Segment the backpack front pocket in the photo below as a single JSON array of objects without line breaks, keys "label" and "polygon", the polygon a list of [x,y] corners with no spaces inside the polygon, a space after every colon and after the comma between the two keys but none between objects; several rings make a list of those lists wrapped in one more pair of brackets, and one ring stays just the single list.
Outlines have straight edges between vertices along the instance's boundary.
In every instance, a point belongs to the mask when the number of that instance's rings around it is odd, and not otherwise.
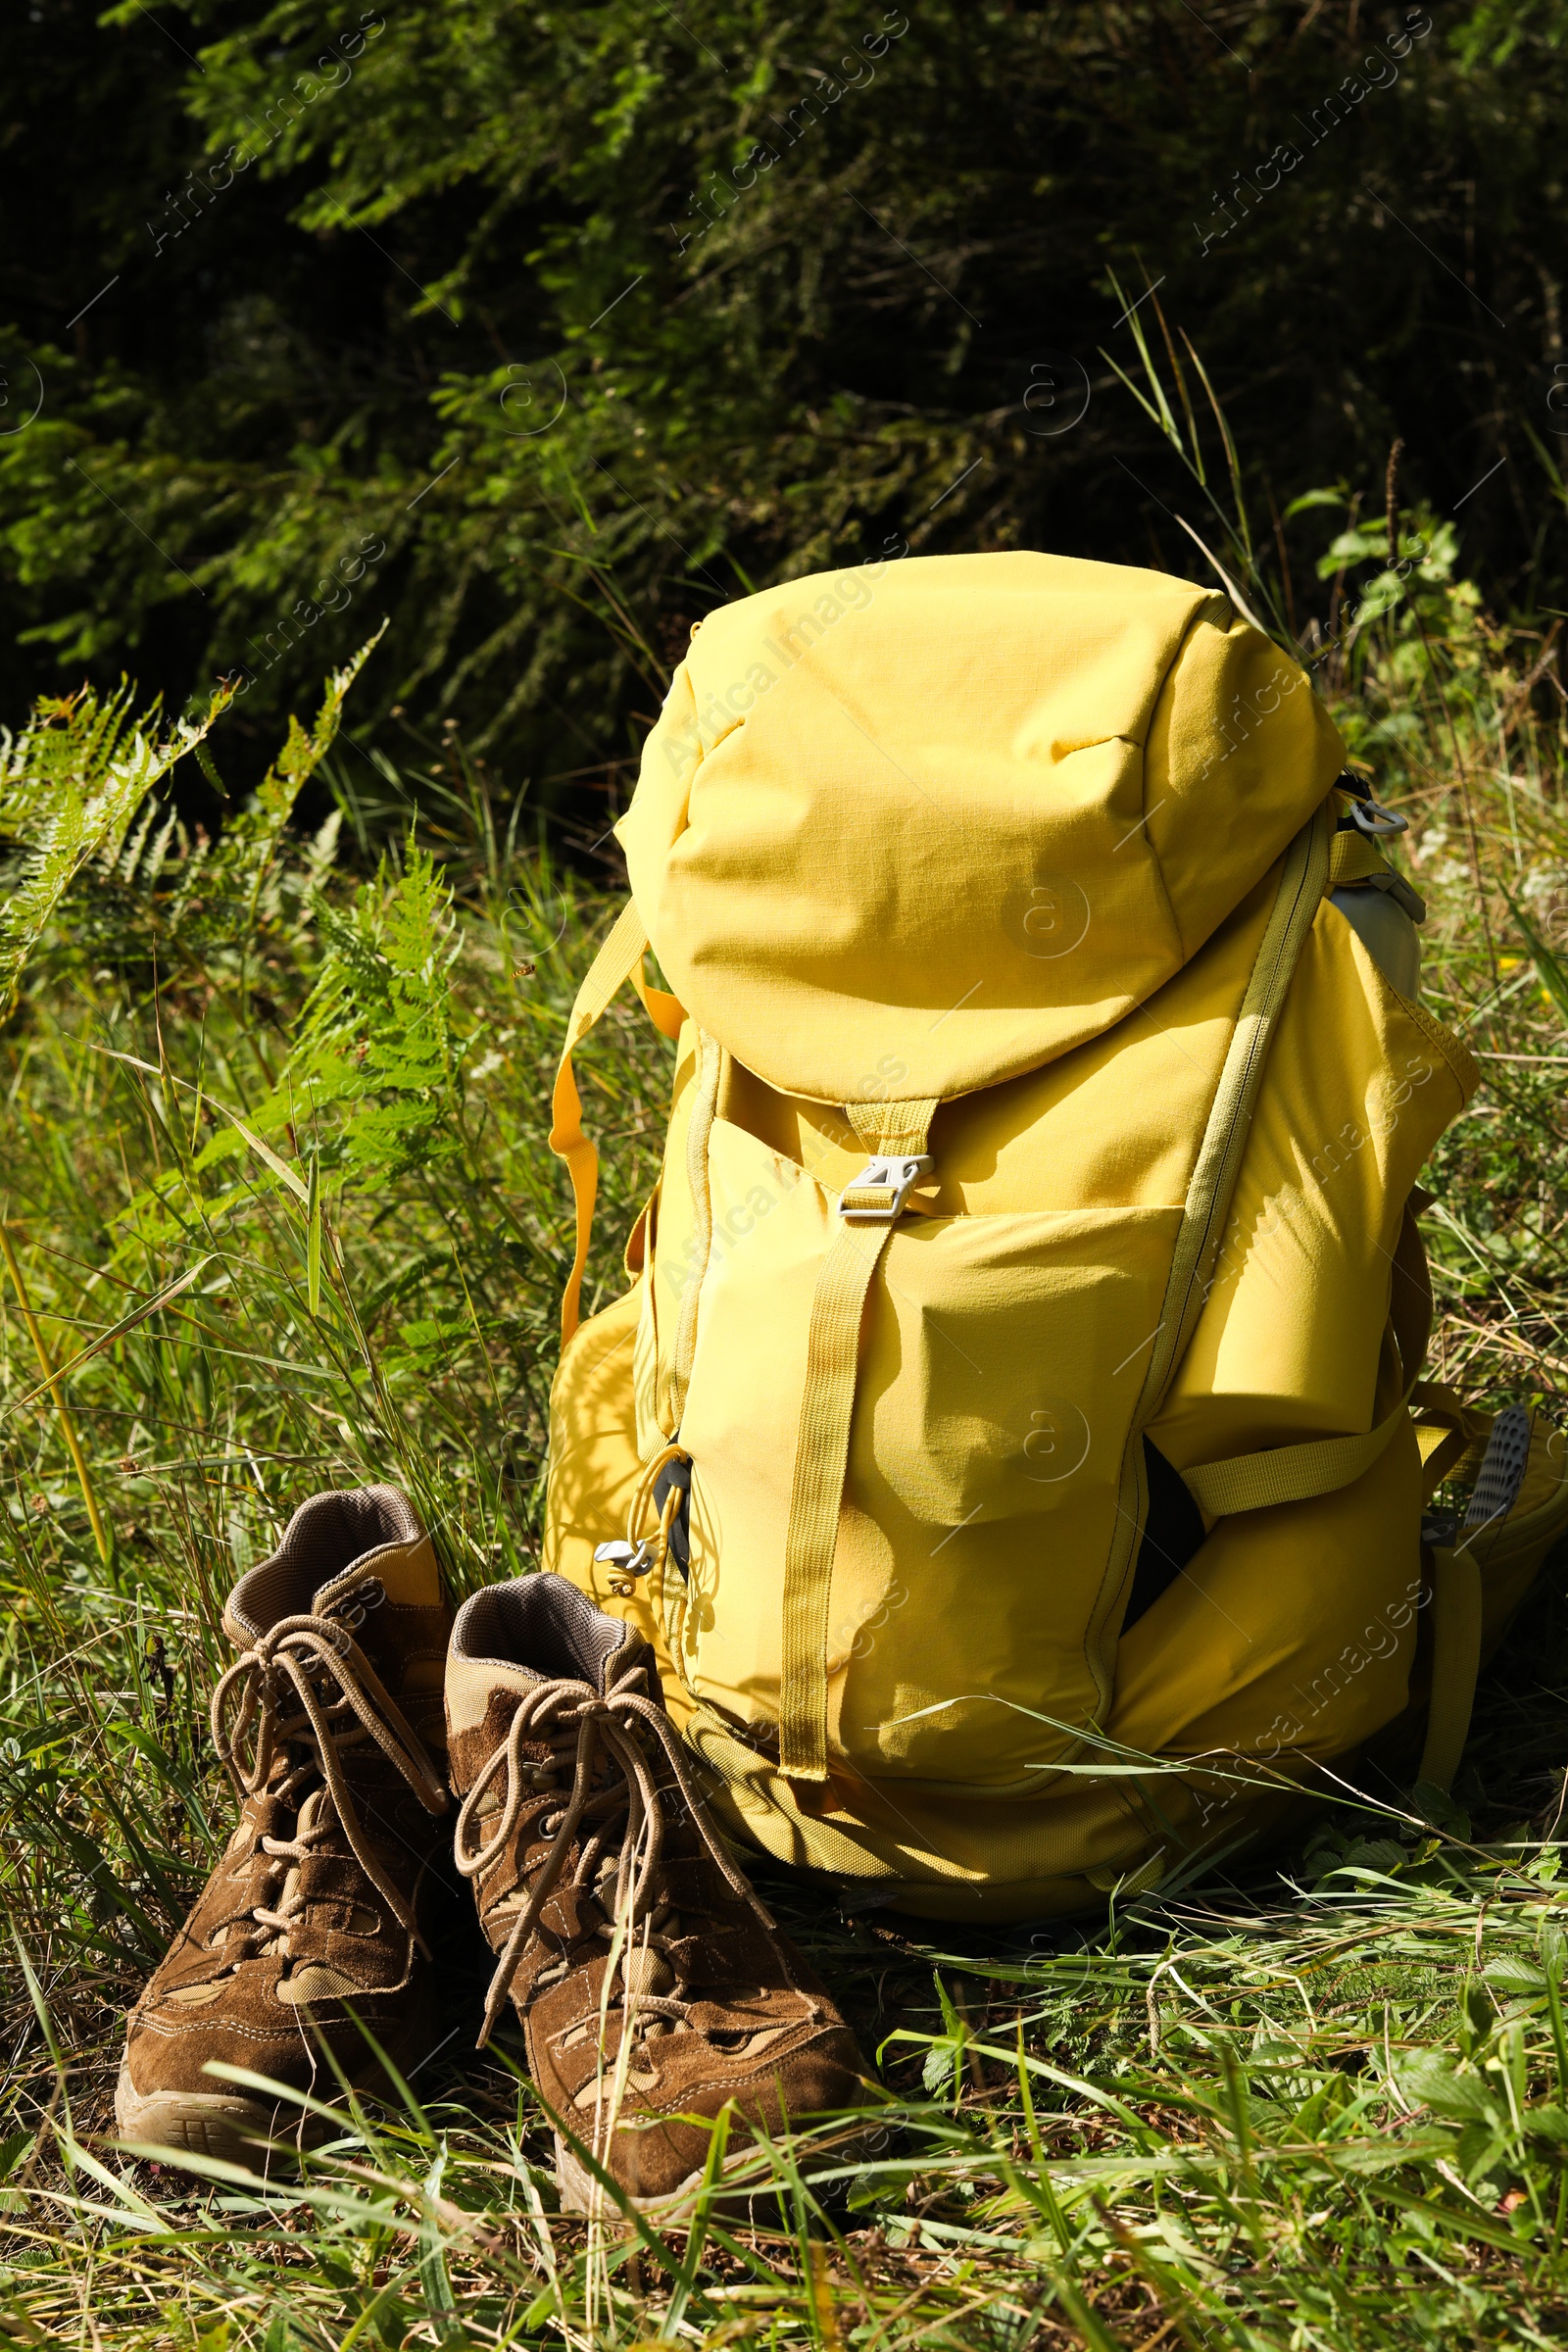
[{"label": "backpack front pocket", "polygon": [[[1085,1645],[1123,1501],[1123,1461],[1182,1213],[1172,1207],[905,1219],[890,1237],[873,1276],[860,1329],[858,1380],[828,1614],[827,1661],[832,1750],[857,1771],[956,1781],[1009,1780],[1069,1744],[1020,1708],[1083,1725],[1102,1700]],[[717,1120],[709,1156],[715,1247],[703,1281],[696,1352],[680,1442],[692,1457],[692,1557],[678,1663],[695,1693],[763,1738],[780,1717],[785,1544],[808,1370],[807,1336],[818,1271],[840,1229],[833,1202],[803,1172],[739,1128]]]}]

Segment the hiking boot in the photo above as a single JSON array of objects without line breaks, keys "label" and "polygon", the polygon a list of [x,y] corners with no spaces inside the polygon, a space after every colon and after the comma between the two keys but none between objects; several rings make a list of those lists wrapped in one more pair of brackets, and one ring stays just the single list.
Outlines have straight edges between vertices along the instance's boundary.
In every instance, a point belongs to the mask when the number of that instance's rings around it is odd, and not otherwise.
[{"label": "hiking boot", "polygon": [[772,2138],[806,2116],[863,2107],[872,2090],[851,2033],[824,1989],[759,1902],[692,1788],[681,1741],[663,1707],[652,1651],[629,1624],[602,1613],[563,1577],[546,1572],[485,1590],[465,1604],[455,1624],[446,1683],[453,1791],[463,1797],[456,1833],[456,1867],[473,1882],[481,1922],[499,1961],[487,2001],[481,2047],[509,1993],[523,2023],[529,2071],[554,2122],[563,2209],[581,2214],[614,2208],[570,2140],[582,2144],[639,2209],[677,2212],[699,2184],[710,2147],[710,2121],[733,2102],[730,2142],[744,2167],[753,2125]]},{"label": "hiking boot", "polygon": [[304,2111],[203,2072],[209,2061],[228,2062],[330,2102],[341,2088],[329,2057],[359,2085],[380,2074],[362,2026],[404,2071],[431,2044],[431,1968],[421,1927],[434,1868],[444,1876],[450,1813],[440,1694],[450,1624],[431,1544],[407,1497],[388,1485],[316,1495],[295,1512],[277,1551],[239,1580],[224,1610],[224,1629],[243,1653],[219,1683],[212,1703],[213,1741],[242,1802],[238,1826],[190,1916],[130,2016],[116,2100],[118,2129],[124,2139],[237,2161],[257,2139],[299,2134]]}]

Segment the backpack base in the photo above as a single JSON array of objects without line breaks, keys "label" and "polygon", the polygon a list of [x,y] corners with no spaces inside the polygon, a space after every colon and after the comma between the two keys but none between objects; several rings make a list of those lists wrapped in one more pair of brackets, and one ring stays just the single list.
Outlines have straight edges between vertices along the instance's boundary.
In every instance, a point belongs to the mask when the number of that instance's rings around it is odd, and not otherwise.
[{"label": "backpack base", "polygon": [[[633,1584],[594,1552],[620,1536],[645,1470],[637,1446],[633,1363],[638,1284],[573,1335],[552,1392],[552,1477],[543,1568],[564,1575],[606,1612],[628,1619],[655,1649],[667,1705],[707,1776],[712,1801],[736,1840],[827,1881],[846,1907],[981,1924],[1064,1919],[1159,1886],[1169,1889],[1294,1832],[1318,1803],[1316,1766],[1344,1766],[1371,1743],[1416,1775],[1431,1677],[1434,1563],[1415,1539],[1427,1476],[1413,1424],[1360,1481],[1313,1500],[1222,1519],[1189,1568],[1123,1636],[1103,1748],[1087,1744],[1069,1771],[1054,1764],[1035,1781],[992,1787],[832,1775],[825,1784],[798,1785],[780,1773],[772,1726],[741,1724],[688,1685],[668,1642],[666,1582],[681,1575],[672,1553]],[[1510,1517],[1476,1548],[1483,1599],[1483,1655],[1494,1648],[1552,1544],[1568,1528],[1568,1453],[1562,1434],[1537,1420],[1525,1482]],[[1423,1418],[1462,1451],[1446,1475],[1473,1473],[1492,1422],[1439,1392]]]}]

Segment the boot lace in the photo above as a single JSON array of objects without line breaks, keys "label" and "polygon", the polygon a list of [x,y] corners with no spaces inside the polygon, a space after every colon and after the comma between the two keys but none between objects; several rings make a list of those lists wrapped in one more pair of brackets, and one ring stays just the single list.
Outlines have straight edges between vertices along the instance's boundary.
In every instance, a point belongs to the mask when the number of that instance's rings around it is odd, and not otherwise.
[{"label": "boot lace", "polygon": [[[652,1734],[710,1856],[730,1887],[770,1931],[775,1924],[731,1857],[689,1779],[678,1736],[666,1713],[631,1685],[635,1670],[602,1696],[584,1680],[549,1679],[529,1688],[518,1704],[506,1739],[487,1761],[460,1809],[455,1836],[455,1867],[467,1879],[478,1878],[503,1854],[528,1797],[557,1784],[558,1772],[570,1759],[574,1766],[571,1792],[556,1822],[547,1855],[506,1942],[490,1984],[477,2047],[485,2047],[545,1905],[561,1881],[575,1837],[586,1816],[595,1820],[569,1883],[600,1896],[617,1826],[620,1847],[614,1868],[613,1915],[630,1939],[641,1927],[640,1952],[659,1948],[675,1923],[672,1907],[654,1898],[664,1835],[663,1804],[644,1740]],[[622,1982],[635,1993],[638,2018],[662,2025],[691,2024],[685,2004],[641,1987],[649,1969],[629,1951],[622,1961]],[[499,1821],[484,1841],[475,1822],[482,1799],[503,1773],[506,1779]],[[520,1749],[526,1741],[550,1743],[551,1764],[524,1759]],[[594,1786],[601,1756],[612,1769]]]},{"label": "boot lace", "polygon": [[274,1910],[255,1904],[245,1916],[259,1930],[275,1936],[285,1956],[305,1906],[297,1868],[338,1828],[360,1867],[398,1923],[427,1957],[413,1906],[386,1873],[368,1837],[342,1760],[372,1741],[433,1818],[449,1810],[449,1793],[417,1734],[403,1715],[345,1625],[325,1615],[301,1614],[279,1620],[221,1677],[214,1692],[211,1715],[214,1745],[241,1801],[266,1794],[296,1810],[296,1836],[288,1839],[263,1836],[260,1848],[270,1858],[293,1866],[293,1888]]}]

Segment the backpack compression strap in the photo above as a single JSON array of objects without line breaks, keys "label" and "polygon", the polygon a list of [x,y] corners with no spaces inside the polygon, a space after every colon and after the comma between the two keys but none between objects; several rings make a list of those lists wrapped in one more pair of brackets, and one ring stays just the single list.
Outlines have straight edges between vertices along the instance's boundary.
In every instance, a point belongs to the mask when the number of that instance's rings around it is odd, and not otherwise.
[{"label": "backpack compression strap", "polygon": [[937,1100],[848,1104],[847,1114],[870,1156],[864,1175],[841,1194],[839,1229],[821,1263],[811,1304],[806,1380],[799,1422],[783,1581],[780,1769],[789,1779],[820,1782],[827,1776],[827,1660],[831,1576],[841,1515],[864,1305],[881,1256],[905,1204],[911,1173],[930,1164],[923,1156]]},{"label": "backpack compression strap", "polygon": [[1383,1455],[1405,1416],[1416,1384],[1413,1379],[1391,1412],[1368,1433],[1267,1449],[1183,1471],[1184,1482],[1201,1510],[1215,1519],[1273,1505],[1307,1500],[1352,1484]]},{"label": "backpack compression strap", "polygon": [[572,1054],[627,979],[631,977],[650,1018],[666,1038],[678,1038],[685,1015],[674,996],[649,987],[642,973],[642,959],[650,942],[635,902],[629,901],[601,946],[574,1001],[553,1093],[550,1149],[566,1162],[573,1189],[575,1208],[575,1254],[562,1301],[562,1335],[564,1347],[576,1331],[580,1317],[580,1292],[590,1240],[597,1188],[598,1153],[582,1128],[582,1106],[572,1067]]}]

